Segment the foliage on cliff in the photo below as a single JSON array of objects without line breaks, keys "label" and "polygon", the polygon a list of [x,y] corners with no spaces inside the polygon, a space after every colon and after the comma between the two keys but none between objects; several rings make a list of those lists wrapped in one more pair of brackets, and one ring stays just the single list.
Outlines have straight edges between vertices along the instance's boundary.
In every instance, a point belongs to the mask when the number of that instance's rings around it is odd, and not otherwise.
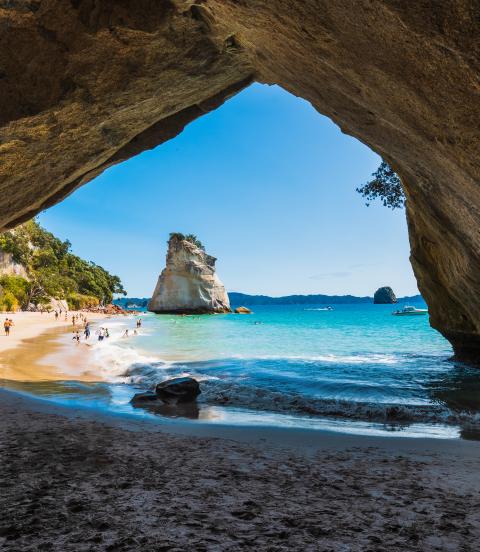
[{"label": "foliage on cliff", "polygon": [[19,307],[26,308],[29,303],[38,304],[48,303],[51,297],[68,301],[70,308],[80,308],[101,303],[111,303],[114,294],[126,294],[118,276],[112,275],[100,266],[82,259],[70,252],[71,245],[68,240],[62,241],[40,226],[34,219],[12,230],[0,235],[0,249],[12,254],[14,261],[23,265],[28,273],[29,280],[16,276],[4,276],[0,278],[2,293],[0,297],[0,307],[11,309]]},{"label": "foliage on cliff", "polygon": [[169,240],[175,239],[188,241],[190,243],[203,250],[205,250],[205,247],[202,242],[198,239],[196,235],[192,234],[189,234],[185,235],[181,233],[177,232],[174,232],[169,234]]},{"label": "foliage on cliff", "polygon": [[379,167],[372,175],[373,178],[363,186],[355,190],[367,200],[366,206],[369,206],[369,202],[378,198],[382,201],[384,206],[393,209],[405,207],[405,197],[401,182],[398,176],[386,162],[383,160]]}]

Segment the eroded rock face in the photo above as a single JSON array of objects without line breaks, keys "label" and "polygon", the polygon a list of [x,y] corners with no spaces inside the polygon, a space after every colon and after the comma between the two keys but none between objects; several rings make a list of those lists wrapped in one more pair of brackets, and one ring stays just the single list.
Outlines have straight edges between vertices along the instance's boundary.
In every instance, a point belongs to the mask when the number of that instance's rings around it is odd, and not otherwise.
[{"label": "eroded rock face", "polygon": [[194,244],[184,239],[177,238],[174,234],[169,240],[166,265],[159,278],[154,292],[148,306],[148,310],[157,313],[186,314],[205,314],[230,312],[230,305],[228,295],[222,283],[216,274],[215,269],[216,259]]},{"label": "eroded rock face", "polygon": [[480,360],[480,139],[480,51],[479,5],[469,0],[402,2],[395,0],[298,1],[246,0],[0,0],[0,169],[0,228],[14,225],[57,202],[109,166],[176,136],[191,120],[215,108],[253,80],[277,84],[312,103],[317,110],[333,119],[345,132],[359,138],[384,157],[402,178],[406,194],[412,263],[421,292],[429,306],[431,324],[450,339],[458,356]]},{"label": "eroded rock face", "polygon": [[20,264],[15,262],[12,254],[4,251],[0,249],[0,276],[6,275],[11,276],[19,276],[28,279],[28,275],[26,270],[24,266]]}]

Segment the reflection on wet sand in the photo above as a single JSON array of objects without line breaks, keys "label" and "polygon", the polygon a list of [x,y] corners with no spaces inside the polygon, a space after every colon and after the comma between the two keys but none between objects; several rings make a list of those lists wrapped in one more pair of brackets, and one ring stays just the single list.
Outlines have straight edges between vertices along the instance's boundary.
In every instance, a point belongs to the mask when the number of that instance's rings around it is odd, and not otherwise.
[{"label": "reflection on wet sand", "polygon": [[[480,371],[476,368],[470,367],[460,364],[454,364],[452,371],[440,379],[430,383],[429,389],[432,401],[445,405],[454,412],[480,415]],[[470,440],[480,440],[480,424],[473,425],[472,422],[466,422],[460,425],[460,434],[462,438]]]},{"label": "reflection on wet sand", "polygon": [[197,402],[173,404],[167,404],[160,401],[154,401],[156,402],[137,404],[132,404],[133,408],[140,408],[157,415],[174,418],[181,417],[191,419],[199,419],[200,415],[200,410]]}]

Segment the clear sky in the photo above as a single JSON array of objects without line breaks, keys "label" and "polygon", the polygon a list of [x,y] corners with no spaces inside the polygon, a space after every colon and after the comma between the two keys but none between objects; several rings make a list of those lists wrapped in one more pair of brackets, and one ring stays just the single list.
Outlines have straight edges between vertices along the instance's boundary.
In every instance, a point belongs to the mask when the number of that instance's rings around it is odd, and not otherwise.
[{"label": "clear sky", "polygon": [[366,181],[379,164],[380,158],[358,140],[342,134],[336,125],[316,112],[310,104],[276,87],[255,84],[213,112],[192,123],[176,138],[108,170],[58,205],[41,214],[40,223],[61,238],[71,240],[73,252],[102,266],[121,277],[130,296],[150,296],[165,261],[166,243],[170,232],[194,233],[203,241],[209,253],[217,257],[218,272],[228,291],[274,295],[314,293],[372,295],[378,286],[391,285],[398,296],[417,293],[416,284],[408,258],[409,248],[404,211],[392,211],[379,204],[367,207],[355,188]]}]

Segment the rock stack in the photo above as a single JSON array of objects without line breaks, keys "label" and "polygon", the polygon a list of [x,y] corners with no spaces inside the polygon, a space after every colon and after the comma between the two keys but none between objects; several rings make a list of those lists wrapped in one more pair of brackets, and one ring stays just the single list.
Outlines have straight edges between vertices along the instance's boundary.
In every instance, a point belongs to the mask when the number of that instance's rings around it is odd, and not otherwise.
[{"label": "rock stack", "polygon": [[216,258],[208,255],[198,241],[186,238],[180,234],[172,234],[168,243],[168,249],[166,261],[166,268],[162,271],[152,297],[148,305],[148,310],[156,313],[177,314],[202,314],[230,312],[230,304],[226,290],[216,274],[215,267]]},{"label": "rock stack", "polygon": [[391,287],[385,286],[378,289],[377,290],[374,295],[374,304],[392,304],[397,303],[397,299]]}]

